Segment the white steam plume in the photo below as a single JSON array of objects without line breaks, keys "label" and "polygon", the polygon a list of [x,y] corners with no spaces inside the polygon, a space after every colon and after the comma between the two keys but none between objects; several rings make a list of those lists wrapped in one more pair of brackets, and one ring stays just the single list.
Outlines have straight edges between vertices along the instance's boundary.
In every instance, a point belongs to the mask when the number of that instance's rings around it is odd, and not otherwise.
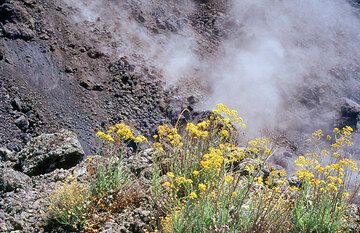
[{"label": "white steam plume", "polygon": [[[359,82],[353,77],[348,77],[344,74],[357,75],[354,71],[360,58],[359,10],[350,5],[347,0],[304,0],[300,1],[282,0],[233,0],[230,13],[231,19],[235,24],[234,30],[222,44],[222,54],[207,64],[205,69],[209,71],[206,77],[212,85],[212,92],[208,101],[208,107],[217,102],[224,102],[240,110],[250,122],[252,128],[259,129],[273,127],[283,129],[300,123],[301,126],[320,124],[324,120],[329,120],[326,114],[334,109],[325,107],[325,102],[335,102],[339,96],[347,96],[353,84]],[[319,93],[320,97],[318,111],[309,110],[303,106],[296,104],[298,100],[299,89],[309,90],[316,87],[320,89]],[[310,119],[315,116],[319,119]]]}]

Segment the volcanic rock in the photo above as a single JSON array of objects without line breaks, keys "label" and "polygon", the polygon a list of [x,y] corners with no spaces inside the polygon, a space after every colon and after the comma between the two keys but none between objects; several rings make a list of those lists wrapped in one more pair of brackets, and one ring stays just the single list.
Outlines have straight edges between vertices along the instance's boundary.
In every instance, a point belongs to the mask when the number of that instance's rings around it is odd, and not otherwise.
[{"label": "volcanic rock", "polygon": [[31,178],[23,173],[22,173],[11,168],[2,168],[0,172],[0,192],[2,191],[7,192],[12,191],[18,188],[20,188],[24,189],[30,186],[31,182]]},{"label": "volcanic rock", "polygon": [[20,129],[23,131],[26,131],[24,130],[28,129],[29,125],[29,123],[28,119],[24,116],[20,116],[19,118],[15,120],[15,123],[18,127]]},{"label": "volcanic rock", "polygon": [[50,172],[58,168],[68,169],[76,165],[82,159],[85,154],[79,142],[75,133],[67,130],[62,130],[53,134],[43,134],[33,139],[26,145],[24,149],[20,151],[18,155],[19,161],[19,165],[24,173],[31,176],[38,175]]},{"label": "volcanic rock", "polygon": [[356,129],[359,127],[357,126],[359,119],[360,109],[360,105],[354,101],[351,100],[346,98],[344,98],[341,100],[341,104],[340,111],[341,116],[339,120],[338,125],[339,127],[350,126],[354,129]]},{"label": "volcanic rock", "polygon": [[14,153],[6,148],[4,148],[0,147],[0,162],[2,161],[13,160],[14,158]]}]

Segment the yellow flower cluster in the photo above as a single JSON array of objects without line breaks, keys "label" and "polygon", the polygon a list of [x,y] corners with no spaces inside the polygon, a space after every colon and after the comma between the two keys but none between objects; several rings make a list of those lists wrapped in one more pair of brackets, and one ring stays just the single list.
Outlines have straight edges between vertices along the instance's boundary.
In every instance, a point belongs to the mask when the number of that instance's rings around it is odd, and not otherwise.
[{"label": "yellow flower cluster", "polygon": [[129,126],[123,123],[119,123],[115,125],[115,127],[110,128],[109,132],[110,131],[112,131],[116,132],[117,137],[121,140],[131,140],[135,139],[135,138],[131,129]]},{"label": "yellow flower cluster", "polygon": [[224,157],[221,150],[216,148],[211,148],[213,147],[209,148],[209,153],[205,154],[200,162],[201,165],[205,170],[210,169],[220,170],[224,162]]},{"label": "yellow flower cluster", "polygon": [[175,182],[180,185],[181,184],[192,184],[193,182],[193,180],[191,179],[186,178],[182,176],[178,176],[176,177],[175,178]]},{"label": "yellow flower cluster", "polygon": [[202,192],[206,191],[207,187],[204,183],[200,183],[198,186],[198,189]]},{"label": "yellow flower cluster", "polygon": [[314,178],[315,177],[313,173],[310,171],[306,169],[300,169],[302,170],[298,170],[296,173],[296,176],[301,179],[304,180],[310,180]]},{"label": "yellow flower cluster", "polygon": [[141,135],[134,138],[136,139],[134,140],[137,144],[138,143],[148,142],[148,140],[145,136]]},{"label": "yellow flower cluster", "polygon": [[322,130],[320,129],[312,133],[313,138],[317,140],[320,140],[323,136],[324,135]]},{"label": "yellow flower cluster", "polygon": [[152,144],[152,146],[156,152],[160,154],[164,153],[164,149],[161,143],[160,142],[156,142]]},{"label": "yellow flower cluster", "polygon": [[306,155],[304,156],[299,156],[294,162],[294,164],[300,167],[306,167],[316,164],[314,165],[318,165],[319,162],[315,159],[309,159],[305,157]]},{"label": "yellow flower cluster", "polygon": [[115,142],[114,138],[109,134],[108,134],[104,132],[100,131],[96,133],[96,136],[101,139],[105,141],[111,142]]},{"label": "yellow flower cluster", "polygon": [[248,146],[247,148],[247,152],[254,154],[262,153],[266,155],[266,156],[270,156],[272,152],[272,151],[268,146],[270,142],[269,138],[261,137],[260,138],[256,138],[252,140],[248,141],[249,148]]},{"label": "yellow flower cluster", "polygon": [[208,120],[206,121],[204,121],[197,124],[196,125],[192,123],[188,123],[186,126],[186,130],[190,138],[205,138],[209,136],[209,132],[207,130],[210,124],[210,121]]},{"label": "yellow flower cluster", "polygon": [[230,109],[225,105],[221,103],[220,103],[216,105],[216,109],[212,111],[213,113],[221,115],[230,121],[238,125],[243,128],[247,127],[246,126],[243,122],[243,119],[239,116],[237,111],[236,110],[232,110]]},{"label": "yellow flower cluster", "polygon": [[158,128],[158,134],[161,140],[162,139],[167,139],[170,143],[171,145],[176,147],[180,147],[183,145],[182,140],[182,138],[178,133],[176,128],[172,128],[167,125],[160,125]]},{"label": "yellow flower cluster", "polygon": [[332,131],[336,134],[337,138],[335,142],[331,146],[334,148],[338,148],[336,149],[343,147],[344,145],[351,146],[353,145],[352,140],[351,142],[353,129],[349,126],[345,126],[342,130],[340,130],[337,128],[336,128]]},{"label": "yellow flower cluster", "polygon": [[225,182],[228,183],[232,182],[234,178],[232,178],[234,177],[230,175],[226,175],[224,178]]},{"label": "yellow flower cluster", "polygon": [[[322,192],[328,191],[335,192],[344,189],[344,181],[346,173],[349,169],[352,173],[358,169],[356,162],[350,159],[343,158],[341,148],[345,146],[351,146],[352,144],[351,140],[353,129],[347,126],[342,129],[334,128],[335,142],[331,145],[332,149],[330,151],[326,149],[321,149],[319,154],[314,152],[299,156],[294,163],[302,169],[296,172],[297,177],[308,182],[311,185],[318,188]],[[324,156],[329,154],[331,153],[335,162],[329,163],[325,166],[322,166],[318,159],[321,159],[321,155]],[[312,135],[316,140],[320,140],[324,136],[322,130],[317,130]],[[325,136],[328,141],[333,138],[329,135]]]},{"label": "yellow flower cluster", "polygon": [[190,200],[191,199],[195,199],[198,198],[197,194],[195,192],[191,192],[189,195]]},{"label": "yellow flower cluster", "polygon": [[96,136],[105,141],[113,143],[116,142],[124,141],[133,140],[137,143],[139,143],[148,142],[147,138],[141,135],[135,137],[130,127],[130,126],[127,125],[123,123],[119,123],[112,126],[110,126],[108,130],[106,132],[100,131],[96,132]]},{"label": "yellow flower cluster", "polygon": [[226,159],[226,163],[228,164],[229,163],[238,162],[242,161],[245,157],[245,152],[243,148],[236,148],[232,150],[228,155]]},{"label": "yellow flower cluster", "polygon": [[71,183],[66,183],[62,186],[58,188],[53,192],[49,198],[50,200],[50,204],[49,208],[56,219],[62,222],[70,225],[79,223],[73,221],[82,221],[86,219],[88,204],[89,196],[88,189],[84,186],[80,184],[74,179]]}]

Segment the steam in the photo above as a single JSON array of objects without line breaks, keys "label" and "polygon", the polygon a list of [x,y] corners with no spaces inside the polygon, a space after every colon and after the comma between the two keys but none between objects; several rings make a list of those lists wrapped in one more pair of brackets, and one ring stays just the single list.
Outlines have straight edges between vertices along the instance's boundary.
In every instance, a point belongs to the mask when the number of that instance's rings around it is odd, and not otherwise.
[{"label": "steam", "polygon": [[[217,1],[226,11],[216,22],[216,26],[223,35],[216,46],[215,53],[209,54],[203,49],[205,37],[195,30],[189,20],[199,9],[199,2],[190,0],[180,1],[140,0],[114,1],[85,1],[63,0],[67,5],[77,9],[81,13],[74,15],[76,23],[86,22],[91,30],[110,34],[109,40],[99,42],[99,46],[114,58],[124,55],[136,58],[135,62],[142,59],[148,66],[153,66],[160,70],[169,86],[178,85],[188,93],[202,97],[202,102],[198,104],[199,109],[211,109],[217,102],[222,102],[239,111],[249,124],[250,133],[256,134],[260,129],[274,129],[282,131],[310,131],[315,128],[330,127],[337,115],[338,108],[335,103],[342,97],[350,97],[356,101],[360,101],[356,88],[359,84],[360,32],[359,9],[346,0],[303,0],[299,1],[285,0],[237,0]],[[179,26],[177,31],[165,30],[155,34],[151,29],[156,23],[156,17]],[[136,15],[141,15],[146,19],[139,22]]]},{"label": "steam", "polygon": [[[351,83],[357,80],[345,76],[350,74],[354,76],[360,53],[358,43],[360,38],[359,29],[360,23],[358,11],[345,0],[314,1],[310,0],[298,1],[287,1],[263,0],[253,1],[249,0],[237,1],[233,0],[231,10],[231,19],[235,25],[234,32],[222,44],[222,52],[221,56],[212,61],[208,67],[217,67],[209,71],[209,79],[212,84],[213,89],[208,102],[209,106],[217,102],[224,102],[240,110],[243,115],[253,123],[252,128],[262,129],[274,126],[284,130],[289,127],[298,125],[303,127],[310,124],[319,126],[333,109],[333,103],[341,96],[346,96],[350,93]],[[299,90],[311,90],[315,88],[320,89],[317,109],[309,109],[298,104]],[[330,106],[324,106],[330,101]]]}]

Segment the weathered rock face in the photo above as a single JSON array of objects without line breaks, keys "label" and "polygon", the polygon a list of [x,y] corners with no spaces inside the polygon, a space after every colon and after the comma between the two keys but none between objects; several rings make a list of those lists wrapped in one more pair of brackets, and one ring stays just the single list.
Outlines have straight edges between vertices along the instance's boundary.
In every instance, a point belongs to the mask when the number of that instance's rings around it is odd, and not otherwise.
[{"label": "weathered rock face", "polygon": [[18,166],[24,173],[31,176],[43,174],[50,172],[58,168],[68,169],[78,164],[85,154],[79,142],[75,133],[67,130],[62,130],[53,134],[43,134],[31,140],[25,147],[25,148],[18,153]]},{"label": "weathered rock face", "polygon": [[0,191],[8,192],[11,191],[18,189],[16,188],[24,189],[28,188],[31,184],[31,178],[26,175],[20,172],[14,170],[10,168],[2,168],[0,172]]}]

